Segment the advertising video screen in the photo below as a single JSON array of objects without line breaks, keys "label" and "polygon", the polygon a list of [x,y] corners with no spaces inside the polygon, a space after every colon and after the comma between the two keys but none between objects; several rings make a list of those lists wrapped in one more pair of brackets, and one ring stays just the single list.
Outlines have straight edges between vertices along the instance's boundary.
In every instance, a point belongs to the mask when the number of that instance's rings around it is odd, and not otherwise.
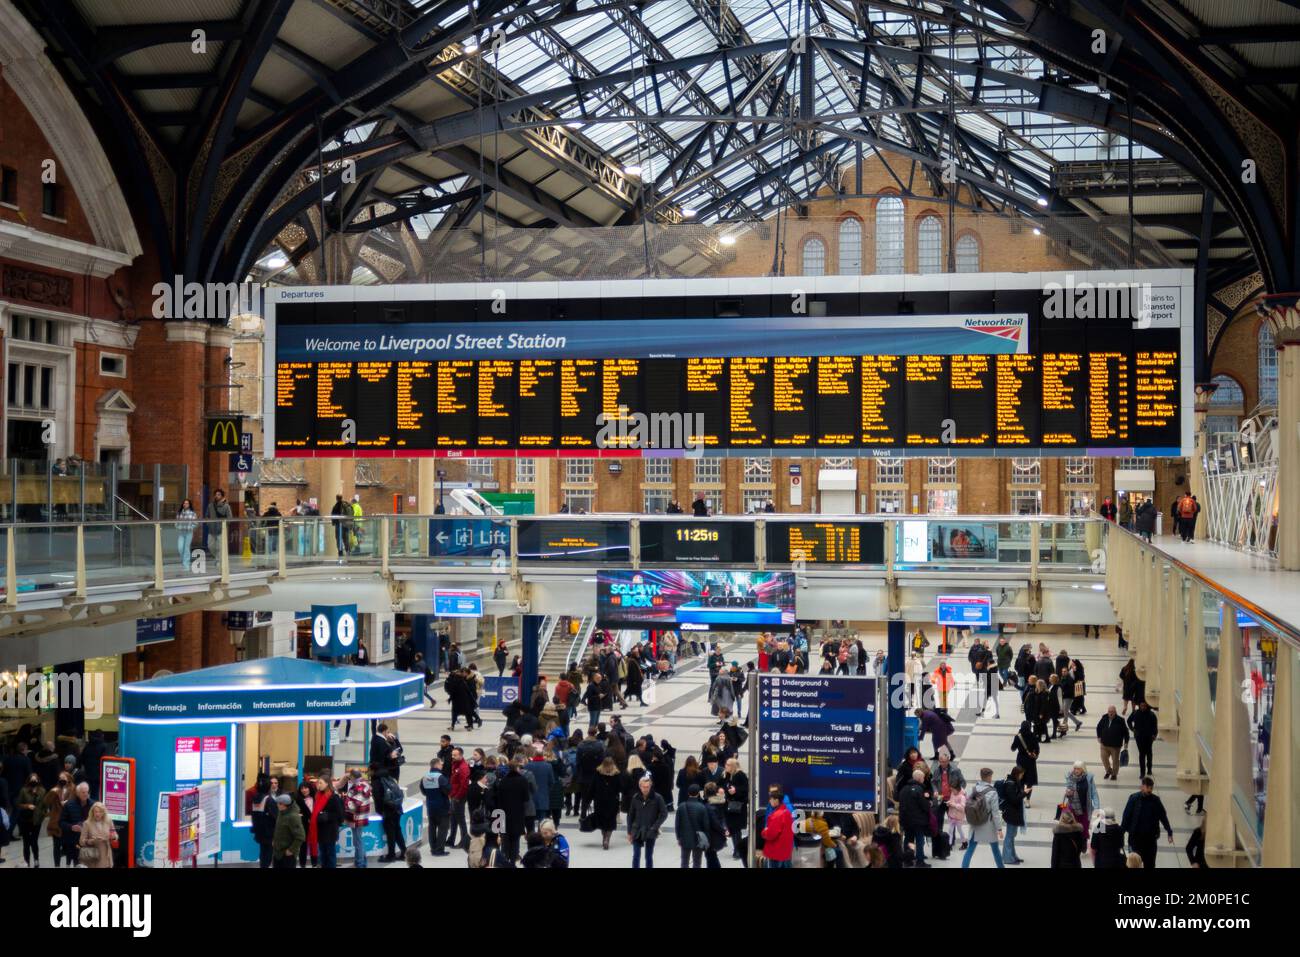
[{"label": "advertising video screen", "polygon": [[989,627],[992,623],[992,605],[991,596],[941,596],[937,596],[936,609],[936,624],[943,626],[972,627]]},{"label": "advertising video screen", "polygon": [[1077,293],[1115,285],[1124,293],[1078,309],[1044,274],[1015,275],[992,287],[962,275],[932,277],[941,287],[918,293],[898,277],[897,289],[870,289],[850,276],[839,282],[844,291],[810,296],[820,311],[792,312],[790,292],[763,278],[744,279],[745,294],[721,296],[703,281],[587,284],[575,283],[396,287],[391,299],[372,301],[353,287],[268,289],[264,454],[282,457],[641,455],[652,449],[741,450],[746,454],[792,455],[834,449],[836,455],[944,448],[950,454],[1014,448],[1016,455],[1081,455],[1095,448],[1116,455],[1187,455],[1191,444],[1191,270],[1071,274]]},{"label": "advertising video screen", "polygon": [[694,631],[768,631],[793,629],[795,622],[795,577],[792,573],[772,572],[644,570],[636,571],[600,571],[597,575],[597,619],[599,627],[612,629],[629,628]]},{"label": "advertising video screen", "polygon": [[998,524],[989,523],[930,522],[929,557],[931,561],[943,560],[947,561],[958,560],[996,561],[998,554]]}]

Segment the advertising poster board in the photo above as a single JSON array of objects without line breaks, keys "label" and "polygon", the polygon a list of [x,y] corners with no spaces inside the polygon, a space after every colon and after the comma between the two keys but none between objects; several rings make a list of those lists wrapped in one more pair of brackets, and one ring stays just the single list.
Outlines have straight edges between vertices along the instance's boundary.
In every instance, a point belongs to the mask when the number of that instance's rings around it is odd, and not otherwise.
[{"label": "advertising poster board", "polygon": [[201,738],[187,736],[175,738],[175,758],[174,779],[178,782],[200,780],[202,776],[201,751]]},{"label": "advertising poster board", "polygon": [[795,625],[795,576],[788,572],[715,572],[672,570],[642,570],[638,571],[599,571],[597,577],[597,621],[600,626],[615,629],[691,630],[712,631],[788,630]]}]

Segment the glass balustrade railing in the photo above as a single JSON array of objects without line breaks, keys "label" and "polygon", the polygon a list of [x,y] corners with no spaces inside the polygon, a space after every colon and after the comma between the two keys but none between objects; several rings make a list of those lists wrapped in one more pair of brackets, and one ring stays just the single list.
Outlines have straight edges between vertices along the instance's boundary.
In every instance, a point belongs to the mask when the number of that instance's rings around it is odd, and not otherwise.
[{"label": "glass balustrade railing", "polygon": [[475,569],[661,566],[688,567],[711,563],[735,567],[925,571],[1029,570],[1036,559],[1039,572],[1094,572],[1104,533],[1099,520],[1032,517],[891,518],[867,516],[751,516],[676,520],[619,515],[517,517],[373,515],[342,520],[327,516],[148,522],[111,521],[26,523],[2,526],[9,538],[1,556],[0,588],[12,577],[16,593],[78,588],[78,568],[84,569],[84,587],[271,572],[329,564],[445,567]]}]

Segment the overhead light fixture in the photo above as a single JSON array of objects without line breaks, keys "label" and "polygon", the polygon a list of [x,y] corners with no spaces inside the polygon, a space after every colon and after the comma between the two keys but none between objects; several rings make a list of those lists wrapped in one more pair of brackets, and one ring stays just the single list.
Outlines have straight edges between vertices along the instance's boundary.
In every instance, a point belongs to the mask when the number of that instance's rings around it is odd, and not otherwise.
[{"label": "overhead light fixture", "polygon": [[736,238],[734,234],[725,234],[721,236],[719,240],[722,245],[731,246],[736,243]]},{"label": "overhead light fixture", "polygon": [[682,217],[685,219],[694,219],[698,212],[692,208],[684,208],[681,212]]},{"label": "overhead light fixture", "polygon": [[1039,196],[1036,201],[1040,207],[1046,207],[1049,205],[1049,201],[1047,197],[1043,196]]},{"label": "overhead light fixture", "polygon": [[577,121],[571,121],[566,123],[566,127],[570,129],[577,129],[581,127],[581,122]]},{"label": "overhead light fixture", "polygon": [[1041,236],[1041,229],[1035,227],[1033,231],[1034,235],[1037,236]]},{"label": "overhead light fixture", "polygon": [[464,53],[468,54],[472,54],[477,52],[479,48],[478,40],[472,37],[465,40],[462,47]]},{"label": "overhead light fixture", "polygon": [[288,263],[287,258],[282,255],[274,255],[267,260],[266,265],[268,269],[276,270],[284,268]]},{"label": "overhead light fixture", "polygon": [[623,171],[626,176],[637,178],[640,178],[642,174],[642,166],[634,164],[623,167]]}]

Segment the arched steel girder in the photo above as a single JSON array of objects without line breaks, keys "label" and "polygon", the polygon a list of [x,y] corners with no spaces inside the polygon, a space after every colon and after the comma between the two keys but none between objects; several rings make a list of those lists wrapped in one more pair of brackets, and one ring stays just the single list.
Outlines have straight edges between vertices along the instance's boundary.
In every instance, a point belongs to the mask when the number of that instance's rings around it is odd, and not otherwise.
[{"label": "arched steel girder", "polygon": [[[787,51],[791,43],[783,39],[737,47],[716,49],[666,63],[654,62],[633,69],[619,70],[453,114],[415,127],[331,150],[323,158],[326,165],[353,158],[358,176],[422,152],[437,153],[482,137],[527,128],[513,116],[530,108],[585,101],[588,96],[607,89],[667,73],[707,66],[732,58],[755,57]],[[1012,73],[974,62],[947,58],[885,44],[830,38],[815,38],[810,45],[849,57],[868,48],[876,55],[919,69],[924,60],[937,69],[975,75],[980,83],[995,83],[1033,95],[1038,101],[1038,111],[1089,126],[1127,135],[1127,117],[1112,100],[1065,85]],[[221,261],[216,276],[241,275],[285,222],[313,200],[300,194],[291,198],[262,222],[246,220],[234,234],[229,254]],[[1166,156],[1197,168],[1191,154],[1153,125],[1134,125],[1132,137]],[[259,191],[249,191],[249,209],[255,208],[261,197],[276,197],[284,187],[279,178],[268,178]],[[339,169],[325,175],[324,191],[333,192],[341,182]],[[878,139],[881,148],[911,150],[911,146]],[[309,159],[315,143],[297,146],[296,152]],[[300,168],[287,159],[280,164],[284,176]],[[805,151],[801,155],[810,163],[828,150]],[[755,122],[753,117],[739,115],[727,119],[740,123]],[[936,155],[925,154],[930,166],[940,162]],[[1033,188],[1046,191],[1046,184],[1034,179]],[[339,131],[355,120],[350,119],[334,128]],[[942,112],[946,107],[936,104],[933,111]],[[661,119],[676,119],[670,113]]]},{"label": "arched steel girder", "polygon": [[[301,171],[312,166],[317,147],[316,126],[319,119],[321,140],[331,143],[360,121],[383,116],[390,103],[429,78],[432,59],[449,46],[509,23],[524,0],[483,0],[473,14],[442,28],[437,25],[457,3],[445,1],[422,11],[419,20],[360,56],[333,75],[329,89],[308,91],[271,118],[248,131],[237,146],[256,149],[257,157],[237,179],[212,219],[214,227],[206,237],[197,269],[203,279],[216,280],[223,276],[240,276],[261,250],[248,253],[250,234],[261,231],[259,221]],[[602,10],[636,7],[642,0],[610,0],[576,11],[571,3],[556,0],[554,14],[511,32],[513,37],[587,17]],[[439,70],[447,69],[466,57],[460,56],[436,63]]]},{"label": "arched steel girder", "polygon": [[[985,6],[995,8],[1028,42],[1032,51],[1044,60],[1094,82],[1121,83],[1129,100],[1173,131],[1196,161],[1192,168],[1235,216],[1259,262],[1270,291],[1290,291],[1300,280],[1300,216],[1297,212],[1295,164],[1289,145],[1296,139],[1293,124],[1280,136],[1273,123],[1255,115],[1254,120],[1279,139],[1285,196],[1271,201],[1264,180],[1263,163],[1253,156],[1221,109],[1157,32],[1150,9],[1136,0],[1119,6],[1106,0],[1076,0],[1077,4],[1102,25],[1111,40],[1102,58],[1092,52],[1093,40],[1089,26],[1059,14],[1036,0],[986,0]],[[1243,162],[1256,159],[1259,176],[1254,184],[1242,183]],[[1237,102],[1243,111],[1250,112],[1246,104]]]}]

